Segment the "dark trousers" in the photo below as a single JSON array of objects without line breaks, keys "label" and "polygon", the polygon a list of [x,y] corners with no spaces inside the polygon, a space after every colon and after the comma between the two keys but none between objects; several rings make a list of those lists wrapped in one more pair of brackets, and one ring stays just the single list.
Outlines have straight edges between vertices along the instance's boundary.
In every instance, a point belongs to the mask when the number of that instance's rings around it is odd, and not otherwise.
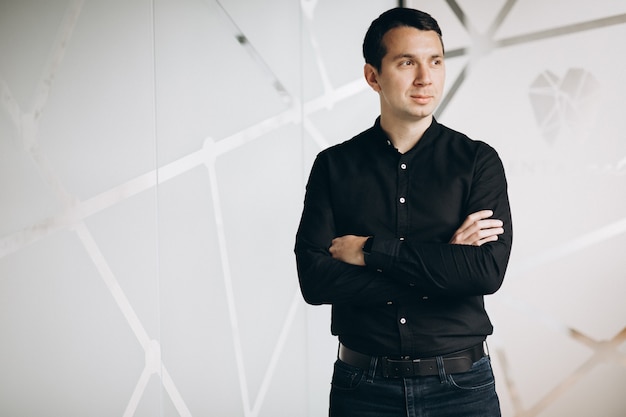
[{"label": "dark trousers", "polygon": [[335,362],[330,399],[330,417],[501,417],[499,402],[495,389],[495,383],[490,358],[486,356],[474,363],[469,372],[457,374],[447,374],[441,368],[438,376],[421,376],[406,378],[384,378],[377,363],[377,359],[373,357],[369,371],[351,366],[339,360]]}]

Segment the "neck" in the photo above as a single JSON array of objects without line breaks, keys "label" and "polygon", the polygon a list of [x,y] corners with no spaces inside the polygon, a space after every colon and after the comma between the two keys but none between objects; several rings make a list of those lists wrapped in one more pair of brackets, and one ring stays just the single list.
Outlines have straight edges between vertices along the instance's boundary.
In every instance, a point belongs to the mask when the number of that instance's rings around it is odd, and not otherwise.
[{"label": "neck", "polygon": [[432,115],[417,120],[407,121],[403,121],[392,118],[385,117],[381,114],[380,124],[382,129],[385,131],[394,147],[401,153],[405,153],[414,147],[422,137],[425,131],[431,124],[433,118]]}]

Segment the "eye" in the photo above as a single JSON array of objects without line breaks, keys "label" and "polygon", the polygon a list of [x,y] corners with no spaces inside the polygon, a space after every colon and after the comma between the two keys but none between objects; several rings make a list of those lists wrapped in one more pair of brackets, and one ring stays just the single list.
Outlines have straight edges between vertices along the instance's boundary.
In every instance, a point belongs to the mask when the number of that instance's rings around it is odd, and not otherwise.
[{"label": "eye", "polygon": [[413,61],[411,60],[404,60],[400,62],[400,65],[403,66],[409,66],[413,64]]}]

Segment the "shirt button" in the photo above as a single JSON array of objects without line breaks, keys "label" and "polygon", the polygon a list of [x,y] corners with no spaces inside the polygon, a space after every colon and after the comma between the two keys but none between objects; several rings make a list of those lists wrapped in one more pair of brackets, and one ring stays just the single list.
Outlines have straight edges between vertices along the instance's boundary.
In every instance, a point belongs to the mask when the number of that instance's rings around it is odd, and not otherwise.
[{"label": "shirt button", "polygon": [[391,305],[394,303],[392,301],[388,301],[387,304],[387,305]]},{"label": "shirt button", "polygon": [[406,318],[405,319],[404,317],[400,319],[400,323],[402,324],[406,324],[407,321]]},{"label": "shirt button", "polygon": [[406,198],[402,197],[399,199],[400,203],[404,204],[406,200],[404,199]]},{"label": "shirt button", "polygon": [[405,170],[407,167],[408,166],[404,163],[403,163],[400,165],[401,169]]}]

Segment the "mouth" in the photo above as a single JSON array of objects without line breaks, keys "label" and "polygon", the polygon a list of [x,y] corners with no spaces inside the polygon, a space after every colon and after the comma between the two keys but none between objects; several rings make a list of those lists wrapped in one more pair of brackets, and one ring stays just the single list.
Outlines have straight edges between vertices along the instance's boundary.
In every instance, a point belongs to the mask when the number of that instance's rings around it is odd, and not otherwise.
[{"label": "mouth", "polygon": [[430,102],[433,98],[433,96],[429,95],[420,94],[416,94],[410,96],[412,100],[418,103],[422,104],[426,104]]}]

